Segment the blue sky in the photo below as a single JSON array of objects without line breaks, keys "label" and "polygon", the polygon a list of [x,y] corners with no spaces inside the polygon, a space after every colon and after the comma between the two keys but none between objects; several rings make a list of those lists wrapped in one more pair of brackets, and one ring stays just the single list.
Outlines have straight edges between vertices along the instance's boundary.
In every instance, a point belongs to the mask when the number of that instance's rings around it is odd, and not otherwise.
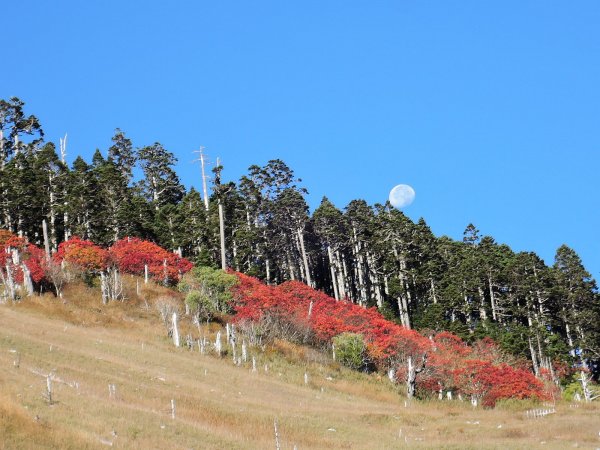
[{"label": "blue sky", "polygon": [[305,182],[313,209],[325,194],[341,209],[354,198],[383,203],[394,184],[405,183],[414,186],[418,198],[405,212],[415,220],[423,216],[436,234],[460,238],[468,222],[516,250],[534,250],[551,265],[556,248],[564,243],[576,249],[595,278],[600,279],[599,207],[600,179],[600,2],[517,1],[489,2],[473,1],[305,1],[300,2],[112,1],[91,2],[59,1],[6,2],[2,7],[3,68],[0,74],[0,99],[16,95],[26,102],[26,111],[39,116],[48,140],[56,141],[68,131],[70,159],[80,154],[89,161],[96,147],[106,152],[115,128],[122,128],[138,147],[159,141],[179,158],[178,172],[186,186],[199,185],[199,168],[192,164],[193,150],[204,144],[210,159],[222,158],[225,179],[237,180],[252,163],[261,165],[276,157],[285,160]]}]

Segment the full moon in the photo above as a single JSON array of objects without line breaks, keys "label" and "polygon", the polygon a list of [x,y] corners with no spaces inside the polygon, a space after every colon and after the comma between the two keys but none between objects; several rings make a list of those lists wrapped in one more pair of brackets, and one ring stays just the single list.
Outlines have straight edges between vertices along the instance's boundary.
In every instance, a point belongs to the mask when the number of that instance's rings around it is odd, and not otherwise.
[{"label": "full moon", "polygon": [[403,184],[399,184],[392,189],[389,194],[389,200],[392,205],[396,208],[400,209],[409,206],[414,201],[415,195],[415,190],[409,185]]}]

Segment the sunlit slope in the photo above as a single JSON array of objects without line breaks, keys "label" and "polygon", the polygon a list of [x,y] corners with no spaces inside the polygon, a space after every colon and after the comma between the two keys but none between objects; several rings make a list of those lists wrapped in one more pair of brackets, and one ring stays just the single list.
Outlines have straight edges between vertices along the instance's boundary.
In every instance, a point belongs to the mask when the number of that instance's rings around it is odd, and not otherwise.
[{"label": "sunlit slope", "polygon": [[[526,419],[523,410],[472,410],[467,404],[440,402],[405,404],[404,397],[384,379],[353,373],[326,362],[326,358],[291,346],[279,345],[280,353],[251,349],[250,354],[257,358],[257,371],[253,373],[251,363],[236,367],[229,358],[200,354],[198,349],[175,348],[154,311],[115,306],[111,309],[83,312],[59,303],[47,308],[50,297],[25,301],[22,305],[0,307],[0,440],[4,448],[119,448],[275,448],[274,423],[276,419],[281,448],[396,448],[409,445],[430,448],[517,448],[542,445],[546,448],[562,448],[576,444],[593,448],[600,445],[599,409],[558,405],[556,414],[537,420]],[[46,379],[43,374],[54,373],[52,406],[44,398]],[[119,321],[108,320],[119,310]],[[175,419],[172,415],[172,399],[175,404]],[[109,391],[109,384],[114,386],[114,396]]]}]

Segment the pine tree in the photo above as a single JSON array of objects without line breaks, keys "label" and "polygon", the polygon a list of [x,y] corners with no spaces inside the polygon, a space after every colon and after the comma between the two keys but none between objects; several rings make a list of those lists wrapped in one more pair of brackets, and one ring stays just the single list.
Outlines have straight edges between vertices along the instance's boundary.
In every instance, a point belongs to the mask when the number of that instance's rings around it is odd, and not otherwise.
[{"label": "pine tree", "polygon": [[[37,178],[36,189],[42,206],[43,218],[47,221],[49,229],[49,238],[52,252],[56,252],[60,241],[64,240],[64,231],[62,210],[64,206],[65,183],[67,182],[68,173],[68,169],[62,162],[58,156],[54,144],[48,142],[40,151],[35,154],[35,164],[34,168]],[[38,226],[38,228],[41,224],[41,219]]]},{"label": "pine tree", "polygon": [[99,188],[96,183],[96,178],[93,176],[92,169],[81,157],[77,157],[73,163],[67,183],[67,195],[68,215],[70,218],[70,230],[73,235],[78,236],[84,239],[91,239],[92,235],[92,218],[96,217],[100,214],[98,200],[95,195]]},{"label": "pine tree", "polygon": [[329,268],[328,274],[325,274],[328,279],[327,290],[331,292],[336,300],[342,299],[346,295],[341,295],[341,291],[345,293],[344,288],[341,284],[343,283],[343,275],[340,270],[338,261],[335,255],[344,254],[346,250],[349,232],[349,227],[347,221],[342,212],[335,207],[326,197],[323,197],[320,205],[314,212],[312,218],[313,227],[317,237],[322,246],[321,251],[324,255],[323,258]]},{"label": "pine tree", "polygon": [[182,198],[182,201],[178,204],[179,216],[181,219],[181,244],[184,256],[194,259],[199,258],[202,254],[206,255],[208,249],[207,240],[207,236],[206,213],[204,207],[204,203],[199,192],[193,188]]},{"label": "pine tree", "polygon": [[98,149],[93,157],[92,172],[95,179],[94,182],[99,189],[96,195],[99,205],[95,216],[90,218],[92,239],[104,245],[109,245],[121,238],[130,234],[132,230],[136,228],[136,216],[132,201],[133,191],[127,186],[127,181],[122,172],[111,159],[104,159]]},{"label": "pine tree", "polygon": [[273,216],[271,224],[274,232],[272,239],[279,244],[280,261],[287,267],[291,279],[299,278],[312,287],[312,270],[306,243],[305,231],[308,223],[308,206],[301,192],[291,187],[280,192],[273,203]]},{"label": "pine tree", "polygon": [[[367,280],[367,285],[372,292],[366,296],[375,298],[377,306],[381,309],[388,306],[383,303],[387,288],[383,287],[387,283],[383,269],[383,255],[379,250],[375,234],[376,224],[376,217],[372,208],[363,200],[352,200],[345,209],[345,213],[349,226],[346,251],[342,254],[334,255],[334,260],[337,260],[338,271],[342,271],[347,298],[358,299],[359,303],[364,301],[364,294],[360,292],[364,285],[364,280]],[[363,274],[363,283],[360,282],[359,273]],[[358,280],[357,284],[351,280]]]},{"label": "pine tree", "polygon": [[120,172],[124,180],[125,180],[128,185],[133,175],[133,169],[135,165],[137,157],[133,147],[132,143],[119,128],[116,128],[115,134],[112,138],[113,145],[108,150],[108,160],[112,161]]},{"label": "pine tree", "polygon": [[152,202],[156,211],[168,204],[176,205],[184,195],[184,189],[180,182],[179,178],[173,168],[177,161],[174,155],[157,142],[152,145],[141,148],[138,152],[138,159],[144,174],[144,179],[141,184],[143,190],[148,200]]},{"label": "pine tree", "polygon": [[[38,144],[43,140],[44,134],[38,118],[33,115],[26,116],[23,110],[25,104],[18,97],[13,97],[8,100],[0,100],[0,167],[7,163],[10,157],[17,154],[27,148],[37,148]],[[28,137],[29,142],[22,141],[24,136]]]},{"label": "pine tree", "polygon": [[600,321],[600,310],[596,282],[585,269],[578,254],[566,245],[562,245],[556,252],[554,270],[556,282],[556,294],[564,332],[572,356],[577,357],[584,363],[593,356],[597,358],[600,353],[600,348],[598,340],[598,325]]}]

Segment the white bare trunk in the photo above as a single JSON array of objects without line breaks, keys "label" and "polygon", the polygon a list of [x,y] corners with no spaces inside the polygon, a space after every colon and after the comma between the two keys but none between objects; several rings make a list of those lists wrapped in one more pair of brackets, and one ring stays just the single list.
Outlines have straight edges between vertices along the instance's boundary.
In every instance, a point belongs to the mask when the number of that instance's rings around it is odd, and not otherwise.
[{"label": "white bare trunk", "polygon": [[267,257],[265,261],[266,279],[266,284],[270,286],[271,280],[270,261]]},{"label": "white bare trunk", "polygon": [[[343,279],[345,295],[349,300],[354,300],[350,297],[352,297],[352,293],[350,285],[350,279],[349,275],[345,258],[340,258],[343,275]],[[339,256],[339,251],[338,254]]]},{"label": "white bare trunk", "polygon": [[308,260],[305,248],[304,235],[302,229],[298,228],[297,231],[298,239],[300,244],[301,254],[302,256],[306,282],[309,286],[313,287],[310,271]]},{"label": "white bare trunk", "polygon": [[383,295],[381,285],[379,278],[374,271],[375,266],[376,268],[374,257],[367,251],[367,260],[369,267],[368,272],[371,284],[374,288],[375,296],[378,308],[383,308]]},{"label": "white bare trunk", "polygon": [[533,367],[535,376],[538,377],[540,373],[539,369],[540,367],[537,356],[537,353],[534,348],[531,338],[529,338],[528,341],[532,362]]},{"label": "white bare trunk", "polygon": [[400,269],[398,274],[399,276],[400,282],[404,292],[399,295],[398,303],[399,311],[402,325],[410,330],[411,326],[409,312],[409,305],[411,302],[410,293],[410,289],[409,284],[406,278],[406,261],[402,255],[400,258]]},{"label": "white bare trunk", "polygon": [[223,205],[219,199],[218,208],[219,217],[220,239],[221,265],[222,271],[227,269],[225,245],[224,215],[223,210]]},{"label": "white bare trunk", "polygon": [[222,353],[222,348],[221,331],[218,331],[216,335],[215,342],[215,350],[220,357]]},{"label": "white bare trunk", "polygon": [[496,322],[498,319],[498,313],[497,308],[496,301],[493,288],[492,280],[491,276],[488,276],[488,287],[489,291],[492,314],[493,321]]},{"label": "white bare trunk", "polygon": [[203,198],[205,209],[207,212],[209,209],[209,203],[207,185],[206,177],[205,172],[205,158],[203,152],[203,147],[201,147],[200,152],[201,169],[202,173]]},{"label": "white bare trunk", "polygon": [[12,266],[8,260],[6,263],[6,277],[2,273],[3,283],[5,286],[5,293],[7,298],[13,302],[16,298],[16,290],[13,276],[12,271]]},{"label": "white bare trunk", "polygon": [[364,277],[364,264],[363,257],[360,251],[360,244],[357,237],[357,233],[355,228],[353,226],[353,243],[354,241],[353,249],[357,266],[358,291],[359,295],[358,301],[361,306],[365,306],[367,301],[367,297],[366,288]]},{"label": "white bare trunk", "polygon": [[178,326],[178,320],[177,313],[173,311],[172,318],[172,329],[173,333],[172,334],[173,340],[175,347],[180,347],[180,340]]},{"label": "white bare trunk", "polygon": [[435,286],[433,278],[430,278],[430,289],[432,296],[433,304],[437,304],[437,298]]},{"label": "white bare trunk", "polygon": [[487,319],[487,314],[485,302],[485,297],[483,288],[480,286],[478,286],[478,291],[480,298],[480,306],[479,310],[480,320],[484,323]]},{"label": "white bare trunk", "polygon": [[34,291],[33,289],[33,285],[30,272],[27,266],[26,266],[24,262],[21,266],[23,274],[24,282],[24,286],[28,296],[32,296]]},{"label": "white bare trunk", "polygon": [[[66,186],[63,191],[63,196],[64,200],[63,205],[64,210],[63,214],[64,234],[64,240],[68,241],[70,237],[69,217],[68,210],[67,191]],[[66,157],[67,153],[66,149],[67,139],[67,133],[65,133],[65,137],[59,139],[60,147],[61,158],[61,162],[66,166]]]},{"label": "white bare trunk", "polygon": [[294,266],[293,266],[291,257],[289,251],[289,249],[286,249],[287,263],[289,276],[291,280],[295,280],[296,279],[295,275]]},{"label": "white bare trunk", "polygon": [[327,248],[329,263],[331,278],[332,285],[334,293],[334,297],[336,300],[340,300],[339,292],[337,283],[336,274],[336,270],[335,270],[332,251],[330,246],[327,246]]},{"label": "white bare trunk", "polygon": [[49,261],[50,257],[50,245],[48,237],[48,233],[46,221],[44,218],[42,221],[42,227],[44,242],[46,257]]},{"label": "white bare trunk", "polygon": [[334,254],[335,265],[336,267],[337,281],[340,300],[347,299],[347,294],[343,268],[341,260],[339,251],[336,250]]}]

